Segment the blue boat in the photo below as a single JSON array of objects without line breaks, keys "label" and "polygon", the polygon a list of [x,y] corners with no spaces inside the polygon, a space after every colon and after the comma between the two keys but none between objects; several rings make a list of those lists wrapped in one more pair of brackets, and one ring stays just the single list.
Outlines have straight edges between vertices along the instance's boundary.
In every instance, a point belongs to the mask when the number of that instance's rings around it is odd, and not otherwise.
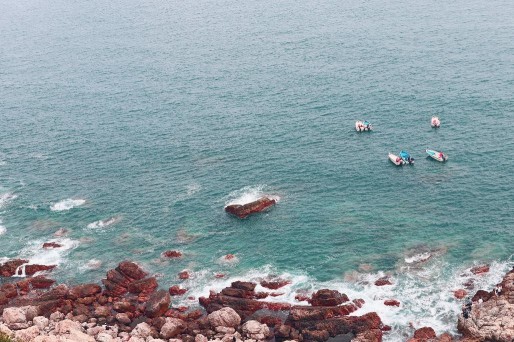
[{"label": "blue boat", "polygon": [[447,161],[448,157],[447,155],[442,152],[437,151],[428,149],[426,149],[426,153],[432,158],[440,162],[444,162]]},{"label": "blue boat", "polygon": [[399,155],[405,163],[409,163],[407,164],[412,165],[414,164],[414,158],[410,156],[410,154],[406,151],[402,150]]}]

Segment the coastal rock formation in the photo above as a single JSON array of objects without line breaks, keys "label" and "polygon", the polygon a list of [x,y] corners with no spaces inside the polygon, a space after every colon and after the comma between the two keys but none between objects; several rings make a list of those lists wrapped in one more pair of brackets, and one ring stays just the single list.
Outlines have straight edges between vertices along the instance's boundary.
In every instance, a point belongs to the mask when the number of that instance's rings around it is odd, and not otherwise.
[{"label": "coastal rock formation", "polygon": [[491,292],[482,291],[478,291],[473,298],[474,301],[463,308],[463,312],[459,315],[458,322],[458,330],[467,338],[483,341],[511,342],[514,338],[514,269],[504,277],[502,282]]},{"label": "coastal rock formation", "polygon": [[246,204],[241,205],[239,204],[235,204],[229,205],[225,207],[225,211],[242,219],[246,217],[251,214],[261,212],[276,204],[276,200],[268,197],[262,197],[257,200]]}]

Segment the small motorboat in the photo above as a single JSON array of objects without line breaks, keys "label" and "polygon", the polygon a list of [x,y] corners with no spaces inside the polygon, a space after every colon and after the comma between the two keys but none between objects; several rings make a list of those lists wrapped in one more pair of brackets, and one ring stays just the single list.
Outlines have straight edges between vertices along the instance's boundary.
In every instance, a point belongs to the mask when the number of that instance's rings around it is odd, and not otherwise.
[{"label": "small motorboat", "polygon": [[441,123],[440,124],[440,120],[439,118],[434,116],[434,117],[431,118],[431,126],[434,128],[439,128]]},{"label": "small motorboat", "polygon": [[448,157],[447,155],[442,152],[437,151],[428,149],[426,149],[426,153],[432,158],[440,162],[444,162],[447,161]]},{"label": "small motorboat", "polygon": [[409,163],[407,164],[412,165],[414,164],[414,158],[410,156],[410,154],[406,151],[402,150],[399,155],[405,163]]},{"label": "small motorboat", "polygon": [[389,160],[394,164],[398,166],[401,166],[406,163],[405,162],[400,156],[395,155],[391,153],[389,153],[388,156]]},{"label": "small motorboat", "polygon": [[372,130],[372,126],[370,122],[366,121],[356,121],[355,125],[356,131],[360,132],[365,131],[370,131]]}]

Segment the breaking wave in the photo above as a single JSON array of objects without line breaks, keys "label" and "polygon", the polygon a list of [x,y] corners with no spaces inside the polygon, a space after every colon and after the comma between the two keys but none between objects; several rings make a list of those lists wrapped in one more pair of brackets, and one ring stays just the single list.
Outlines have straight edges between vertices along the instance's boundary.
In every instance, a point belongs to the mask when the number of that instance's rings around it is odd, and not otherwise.
[{"label": "breaking wave", "polygon": [[62,200],[50,206],[50,210],[53,211],[64,211],[69,210],[75,207],[80,206],[86,203],[86,200],[82,199],[75,199],[67,198],[69,199]]},{"label": "breaking wave", "polygon": [[280,197],[276,195],[271,195],[265,190],[267,185],[259,185],[255,186],[248,186],[238,190],[232,192],[226,197],[228,197],[225,203],[226,206],[231,205],[243,205],[255,201],[264,196],[274,199],[278,202],[280,199]]}]

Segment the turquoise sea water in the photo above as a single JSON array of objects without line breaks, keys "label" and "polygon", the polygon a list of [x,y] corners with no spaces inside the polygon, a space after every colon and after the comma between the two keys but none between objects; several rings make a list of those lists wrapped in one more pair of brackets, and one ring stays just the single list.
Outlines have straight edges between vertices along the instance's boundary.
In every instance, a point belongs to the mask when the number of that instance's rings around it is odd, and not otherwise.
[{"label": "turquoise sea water", "polygon": [[[329,286],[366,299],[367,304],[359,313],[376,310],[395,330],[384,339],[399,342],[410,332],[406,325],[431,325],[439,332],[454,330],[460,304],[452,299],[451,290],[462,286],[465,271],[477,263],[492,263],[491,274],[476,279],[477,287],[493,284],[512,263],[513,244],[514,86],[514,3],[510,1],[300,1],[156,1],[21,1],[0,3],[0,258],[25,257],[34,262],[59,263],[55,278],[72,283],[97,280],[121,260],[133,259],[159,275],[162,287],[179,283],[175,274],[186,268],[195,276],[183,284],[195,296],[208,294],[209,287],[220,288],[230,280],[278,274],[296,281],[279,300],[293,300],[295,291]],[[279,204],[267,213],[240,220],[226,215],[222,208],[231,201],[261,194],[280,196]],[[396,153],[405,148],[416,158],[416,166],[397,168],[387,160],[388,151]],[[445,151],[450,159],[445,165],[425,158],[426,147]],[[392,288],[376,288],[367,284],[387,272],[396,282]],[[356,134],[353,123],[358,119],[372,121],[375,132]],[[169,249],[181,250],[185,257],[175,261],[161,260],[160,253]],[[56,240],[67,247],[56,251],[40,251],[42,242]],[[399,309],[382,306],[382,300],[393,297],[403,302]],[[437,130],[430,128],[430,117],[439,115],[443,126]],[[228,265],[218,259],[230,252],[239,260]],[[71,231],[67,237],[55,238],[53,233],[62,226]],[[214,273],[225,273],[227,278],[214,281]],[[412,260],[433,256],[421,265]],[[193,303],[182,297],[174,302]],[[102,262],[98,269],[91,260]]]}]

